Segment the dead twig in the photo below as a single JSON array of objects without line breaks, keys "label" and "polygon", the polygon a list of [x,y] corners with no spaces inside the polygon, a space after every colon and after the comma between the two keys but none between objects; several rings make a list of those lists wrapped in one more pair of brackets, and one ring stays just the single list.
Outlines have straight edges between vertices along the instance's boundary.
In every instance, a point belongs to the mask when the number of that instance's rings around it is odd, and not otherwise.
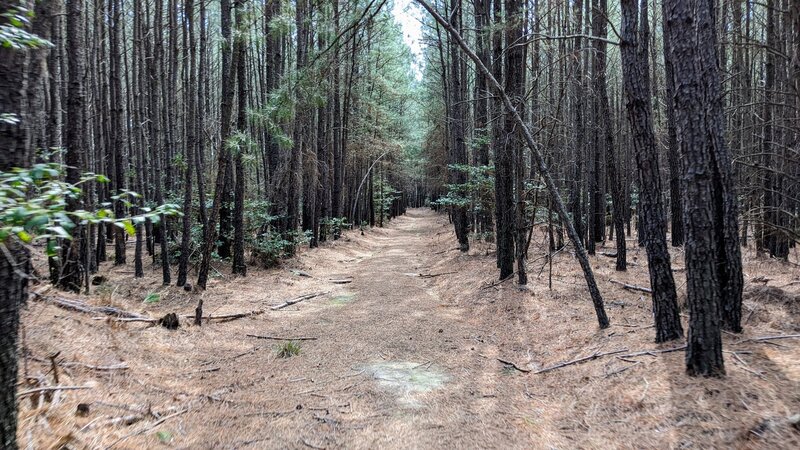
[{"label": "dead twig", "polygon": [[531,372],[531,370],[522,368],[513,362],[499,358],[497,358],[497,360],[505,365],[523,373],[527,373]]},{"label": "dead twig", "polygon": [[72,390],[85,390],[92,389],[92,386],[51,386],[45,387],[36,388],[24,391],[18,393],[17,396],[19,398],[38,393],[45,392],[59,391]]},{"label": "dead twig", "polygon": [[[264,313],[266,310],[259,310],[243,313],[237,313],[222,315],[203,316],[201,320],[219,320],[225,322],[247,317],[256,316]],[[187,314],[183,316],[186,318],[196,318],[195,314]]]},{"label": "dead twig", "polygon": [[458,273],[455,271],[450,271],[452,272],[447,272],[432,274],[419,274],[420,279],[421,278],[432,278],[445,275],[453,274]]},{"label": "dead twig", "polygon": [[644,350],[620,355],[620,357],[631,357],[647,355],[651,356],[655,356],[655,354],[664,353],[668,353],[682,350],[686,349],[686,345],[682,345],[684,346],[672,347],[674,348],[660,349]]},{"label": "dead twig", "polygon": [[637,361],[637,362],[612,372],[605,375],[605,379],[606,378],[619,374],[640,364],[641,364],[641,361]]},{"label": "dead twig", "polygon": [[609,279],[609,282],[622,286],[624,289],[634,291],[642,292],[651,294],[652,292],[651,288],[634,285],[629,284],[618,281],[617,280]]},{"label": "dead twig", "polygon": [[319,338],[313,337],[295,337],[291,338],[275,336],[268,336],[248,334],[245,336],[258,339],[270,340],[291,341],[301,341],[316,340]]},{"label": "dead twig", "polygon": [[532,373],[539,374],[551,371],[568,366],[599,358],[610,355],[617,354],[627,351],[629,349],[625,348],[609,352],[601,353],[596,352],[590,355],[573,360],[568,361],[549,366]]},{"label": "dead twig", "polygon": [[495,287],[511,279],[513,279],[516,272],[514,272],[507,277],[503,279],[498,280],[485,285],[480,288],[481,290],[490,288]]},{"label": "dead twig", "polygon": [[111,448],[123,441],[131,437],[143,434],[155,428],[170,419],[188,412],[191,409],[187,407],[183,409],[169,415],[163,417],[147,427],[143,428],[139,430],[128,434],[120,438],[107,447],[106,446],[106,450]]},{"label": "dead twig", "polygon": [[320,447],[312,444],[307,441],[304,438],[300,440],[304,445],[310,448],[317,450],[326,450],[327,447]]},{"label": "dead twig", "polygon": [[288,306],[290,306],[301,302],[307,300],[326,294],[328,292],[319,292],[317,293],[305,294],[294,299],[285,302],[275,306],[271,307],[271,310],[279,310]]},{"label": "dead twig", "polygon": [[68,362],[60,364],[65,367],[80,367],[92,370],[101,371],[105,371],[126,370],[130,367],[125,363],[121,363],[113,365],[105,366],[98,366],[90,365],[78,362]]},{"label": "dead twig", "polygon": [[745,339],[735,343],[738,344],[742,344],[748,342],[765,342],[774,340],[789,339],[796,338],[800,338],[800,334],[790,334],[786,335],[780,335],[764,336]]}]

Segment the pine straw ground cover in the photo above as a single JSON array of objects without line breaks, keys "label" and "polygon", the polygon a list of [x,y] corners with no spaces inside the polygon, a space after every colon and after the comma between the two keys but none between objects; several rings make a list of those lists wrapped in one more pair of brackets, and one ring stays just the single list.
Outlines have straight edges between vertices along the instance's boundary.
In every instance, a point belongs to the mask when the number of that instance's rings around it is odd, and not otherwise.
[{"label": "pine straw ground cover", "polygon": [[[645,252],[629,240],[630,271],[615,273],[613,257],[591,257],[613,326],[599,331],[577,264],[567,249],[553,256],[553,290],[549,290],[543,231],[536,230],[529,263],[530,289],[520,291],[511,280],[493,284],[495,254],[487,243],[476,243],[468,255],[459,253],[446,218],[425,210],[413,210],[384,229],[348,233],[344,239],[301,254],[276,270],[250,269],[246,279],[232,279],[224,267],[203,295],[160,285],[156,266],[141,280],[133,280],[128,268],[102,267],[108,280],[87,297],[47,292],[97,305],[110,305],[156,318],[173,311],[181,315],[181,328],[173,331],[139,322],[117,322],[59,308],[47,302],[31,301],[24,313],[24,361],[18,391],[56,385],[85,389],[27,394],[20,401],[20,445],[35,448],[477,448],[800,448],[800,433],[788,419],[800,412],[800,339],[757,341],[753,337],[800,334],[798,267],[796,249],[791,264],[759,259],[746,249],[745,333],[724,336],[728,377],[721,381],[685,377],[682,352],[640,353],[650,349],[670,350],[682,342],[655,345],[647,294],[626,290],[608,280],[647,286]],[[185,318],[202,295],[207,316],[258,312],[232,321],[215,320],[198,328]],[[274,311],[269,307],[311,292],[326,294]],[[618,352],[541,373],[535,372],[565,362],[610,352]],[[676,280],[683,298],[682,254],[675,250]],[[298,344],[298,353],[281,358],[278,353],[287,340]],[[328,281],[347,277],[354,281],[340,285]],[[299,269],[313,277],[300,276],[286,269]]]}]

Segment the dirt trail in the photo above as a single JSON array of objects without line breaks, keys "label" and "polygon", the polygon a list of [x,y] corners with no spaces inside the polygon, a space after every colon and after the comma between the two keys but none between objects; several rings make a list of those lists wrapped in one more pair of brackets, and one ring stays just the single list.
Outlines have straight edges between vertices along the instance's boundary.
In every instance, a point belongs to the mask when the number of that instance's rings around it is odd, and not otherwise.
[{"label": "dirt trail", "polygon": [[[266,310],[263,314],[230,322],[191,326],[187,320],[177,332],[139,324],[107,323],[36,301],[24,315],[29,376],[51,380],[49,355],[61,350],[60,361],[95,365],[128,364],[129,370],[104,372],[62,363],[59,384],[93,386],[90,390],[66,392],[53,404],[22,404],[20,438],[41,447],[112,448],[483,448],[738,447],[797,448],[800,434],[787,425],[786,416],[800,412],[800,352],[795,341],[786,341],[777,347],[726,336],[726,349],[738,352],[727,360],[727,380],[695,380],[683,375],[681,351],[621,359],[609,357],[544,374],[523,373],[500,363],[497,358],[509,359],[522,368],[534,369],[602,351],[654,349],[649,304],[639,293],[630,293],[606,281],[610,278],[641,285],[647,281],[643,252],[631,246],[632,269],[624,275],[613,271],[613,259],[599,256],[592,260],[608,305],[613,327],[598,331],[581,276],[570,253],[562,252],[554,261],[553,291],[547,290],[547,272],[536,232],[530,260],[531,291],[519,291],[509,282],[485,289],[494,276],[494,255],[487,244],[476,244],[468,255],[455,250],[452,229],[443,216],[418,208],[380,229],[349,233],[342,239],[302,253],[280,269],[252,270],[244,280],[220,274],[203,295],[207,315]],[[126,270],[103,266],[110,283],[87,300],[95,304],[110,304],[156,317],[171,311],[192,312],[198,295],[159,286],[157,266],[144,280],[132,280]],[[800,295],[771,291],[771,303],[750,296],[747,337],[800,331],[796,306]],[[278,358],[281,341],[253,339],[247,334],[312,339],[299,341],[300,355]],[[783,284],[795,275],[781,266],[750,262],[747,273],[766,273]],[[327,293],[276,312],[268,307],[309,292]],[[91,405],[91,414],[82,418],[73,414],[79,402]],[[140,418],[128,426],[112,421],[128,415]],[[155,291],[162,300],[152,304],[141,301]],[[352,278],[352,284],[334,284],[328,280]],[[301,276],[287,269],[297,269],[313,277]]]}]

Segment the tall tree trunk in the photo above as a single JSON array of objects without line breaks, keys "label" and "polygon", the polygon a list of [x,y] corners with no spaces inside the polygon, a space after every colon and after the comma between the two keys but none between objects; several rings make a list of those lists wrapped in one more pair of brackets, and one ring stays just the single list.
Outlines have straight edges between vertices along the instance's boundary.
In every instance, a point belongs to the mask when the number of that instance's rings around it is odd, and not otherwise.
[{"label": "tall tree trunk", "polygon": [[[246,276],[247,269],[244,258],[244,203],[246,179],[243,161],[243,154],[245,145],[241,145],[235,156],[235,201],[233,213],[233,226],[234,230],[233,249],[233,264],[232,271],[234,275]],[[245,14],[243,10],[243,0],[239,0],[235,2],[236,12],[237,38],[235,43],[236,51],[236,69],[238,93],[238,105],[237,128],[239,133],[247,134],[247,103],[246,74],[246,55],[247,41],[245,36],[247,32]]]},{"label": "tall tree trunk", "polygon": [[721,376],[725,374],[721,337],[721,322],[733,330],[739,330],[742,278],[738,231],[736,224],[736,206],[730,175],[730,163],[722,134],[722,120],[721,89],[717,63],[713,4],[706,0],[673,0],[665,9],[665,33],[671,44],[670,58],[674,69],[673,75],[675,86],[681,86],[675,93],[675,108],[679,147],[681,151],[684,200],[684,220],[686,235],[685,253],[687,276],[687,298],[690,314],[686,359],[687,371],[690,375]]},{"label": "tall tree trunk", "polygon": [[[504,279],[512,275],[514,271],[514,239],[513,170],[511,153],[505,138],[503,112],[503,104],[496,98],[492,103],[493,124],[492,129],[492,147],[495,157],[495,208],[497,263],[500,270],[500,279]],[[502,27],[503,21],[502,0],[493,0],[492,58],[494,78],[501,83],[503,78],[503,40]]]},{"label": "tall tree trunk", "polygon": [[181,248],[177,280],[177,285],[182,287],[186,284],[188,276],[188,267],[191,242],[192,207],[192,172],[196,170],[194,158],[196,148],[196,111],[197,107],[196,46],[194,28],[194,0],[185,0],[184,11],[184,30],[188,34],[189,54],[188,82],[186,88],[187,105],[186,142],[184,148],[185,167],[184,172],[184,188],[182,228]]},{"label": "tall tree trunk", "polygon": [[[681,246],[684,242],[684,228],[682,216],[682,201],[680,187],[680,159],[678,145],[674,103],[675,88],[674,79],[674,71],[670,55],[671,47],[669,36],[664,32],[663,39],[663,45],[665,80],[665,100],[667,135],[667,152],[669,168],[669,179],[671,238],[672,246]],[[662,29],[666,16],[666,2],[662,1]]]},{"label": "tall tree trunk", "polygon": [[656,342],[662,342],[679,338],[683,336],[675,286],[666,239],[666,225],[661,197],[661,188],[658,155],[653,127],[652,108],[650,101],[649,71],[646,34],[638,35],[637,24],[638,15],[637,0],[622,0],[622,37],[621,48],[623,76],[627,113],[633,137],[633,143],[640,179],[643,180],[640,199],[640,216],[643,226],[652,294],[652,299],[656,330]]},{"label": "tall tree trunk", "polygon": [[[594,69],[595,93],[598,97],[598,106],[597,123],[600,135],[599,141],[603,141],[601,145],[605,149],[606,165],[606,171],[612,199],[613,209],[612,219],[616,235],[616,271],[625,271],[627,266],[626,255],[626,242],[624,234],[625,203],[617,173],[617,164],[613,136],[613,130],[607,90],[606,71],[607,56],[606,52],[607,44],[603,40],[607,35],[607,0],[598,0],[593,15],[593,24],[595,35],[600,38],[594,41],[595,52]],[[605,226],[605,199],[602,195],[602,207],[601,226]]]},{"label": "tall tree trunk", "polygon": [[[0,403],[0,448],[17,449],[17,427],[16,400],[19,312],[27,299],[28,276],[30,272],[29,251],[11,238],[0,243],[4,250],[0,257],[0,331]],[[16,167],[24,168],[30,166],[31,156],[26,145],[29,122],[28,116],[24,110],[28,74],[25,69],[25,52],[6,46],[0,46],[0,114],[16,114],[20,123],[12,123],[0,119],[0,171],[6,172]],[[19,4],[12,0],[0,0],[0,13],[6,13]],[[9,26],[8,18],[0,14],[0,25]]]},{"label": "tall tree trunk", "polygon": [[[521,138],[521,132],[518,128],[512,115],[506,113],[504,126],[507,136],[503,151],[514,156],[513,170],[506,182],[515,184],[514,209],[514,230],[513,237],[515,241],[514,247],[516,251],[518,283],[522,286],[527,285],[527,276],[525,264],[526,237],[524,178],[526,174],[524,159],[524,145]],[[524,111],[526,46],[519,43],[523,40],[523,28],[524,24],[522,12],[523,3],[518,0],[505,0],[505,16],[506,20],[505,37],[506,44],[504,69],[505,79],[505,89],[518,111]]]},{"label": "tall tree trunk", "polygon": [[[458,46],[448,40],[450,67],[449,75],[450,79],[449,87],[450,93],[449,111],[451,140],[450,156],[448,162],[451,166],[449,170],[449,182],[458,185],[466,183],[466,172],[461,168],[452,168],[452,166],[463,166],[468,163],[466,152],[465,127],[465,107],[467,82],[462,71],[462,61],[459,57]],[[465,206],[452,206],[452,212],[453,223],[460,250],[466,253],[469,249],[469,222]],[[450,16],[451,24],[456,30],[461,30],[462,7],[461,0],[450,0],[451,12]],[[381,202],[381,211],[383,211],[383,202]],[[382,182],[381,187],[381,193],[384,187]]]},{"label": "tall tree trunk", "polygon": [[225,144],[230,135],[232,111],[232,101],[234,93],[234,79],[232,71],[232,48],[233,42],[231,36],[231,0],[220,0],[221,14],[221,28],[223,40],[222,45],[222,86],[220,123],[221,127],[221,145],[218,152],[218,170],[216,179],[214,197],[212,207],[208,217],[208,224],[205,228],[204,242],[201,263],[199,267],[197,285],[202,289],[206,289],[212,253],[217,239],[217,224],[226,183],[226,174],[229,169],[230,156]]},{"label": "tall tree trunk", "polygon": [[[66,182],[74,184],[79,183],[84,161],[83,153],[87,145],[86,134],[86,116],[85,112],[86,96],[84,83],[85,69],[84,22],[83,18],[84,4],[83,0],[72,0],[68,3],[66,31],[66,44],[69,72],[65,142],[66,149],[65,162],[67,166]],[[59,287],[78,293],[82,285],[84,269],[82,258],[83,241],[85,232],[84,227],[79,225],[71,231],[72,238],[64,247],[62,251],[61,273],[58,283]],[[72,212],[81,208],[80,200],[73,199],[67,202],[67,209]]]}]

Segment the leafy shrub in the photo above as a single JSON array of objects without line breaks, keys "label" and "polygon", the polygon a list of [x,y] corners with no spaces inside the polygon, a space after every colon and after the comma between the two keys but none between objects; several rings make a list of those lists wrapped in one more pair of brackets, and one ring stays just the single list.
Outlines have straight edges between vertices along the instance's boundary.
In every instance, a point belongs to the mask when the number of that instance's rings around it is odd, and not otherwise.
[{"label": "leafy shrub", "polygon": [[340,218],[325,218],[320,221],[320,231],[321,235],[326,236],[330,235],[335,241],[340,238],[343,230],[349,226],[345,217]]}]

